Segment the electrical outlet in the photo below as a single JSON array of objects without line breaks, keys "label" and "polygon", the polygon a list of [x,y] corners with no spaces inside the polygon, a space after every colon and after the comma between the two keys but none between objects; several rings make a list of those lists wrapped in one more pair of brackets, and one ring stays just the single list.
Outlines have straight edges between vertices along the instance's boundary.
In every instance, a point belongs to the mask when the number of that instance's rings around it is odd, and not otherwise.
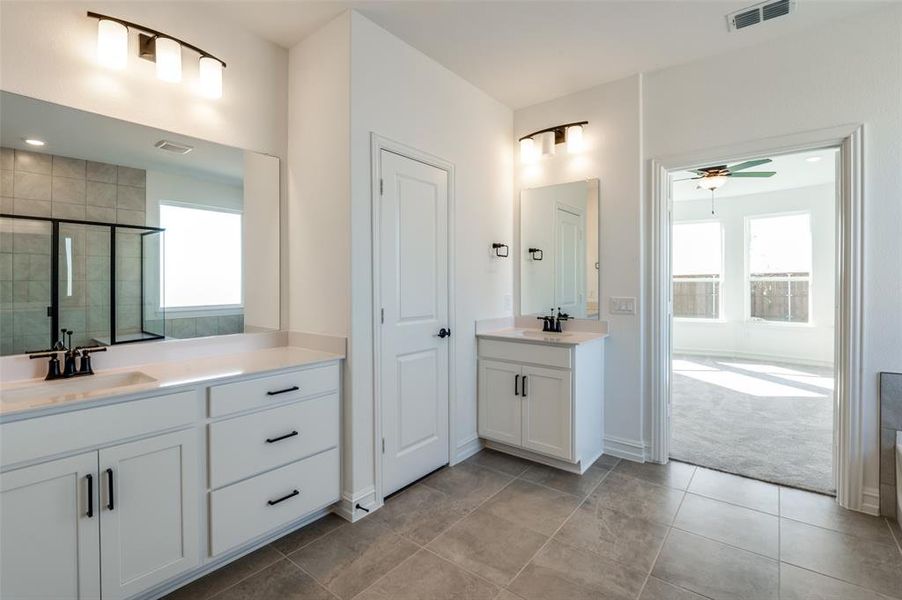
[{"label": "electrical outlet", "polygon": [[636,298],[630,297],[610,297],[609,302],[609,310],[610,314],[629,315],[636,315]]}]

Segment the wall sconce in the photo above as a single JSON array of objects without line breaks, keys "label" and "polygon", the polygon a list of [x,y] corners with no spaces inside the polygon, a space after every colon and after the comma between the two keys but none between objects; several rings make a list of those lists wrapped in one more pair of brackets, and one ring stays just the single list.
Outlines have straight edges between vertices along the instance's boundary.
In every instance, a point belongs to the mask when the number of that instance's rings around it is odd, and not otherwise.
[{"label": "wall sconce", "polygon": [[199,54],[199,80],[201,92],[207,97],[215,99],[222,97],[222,71],[226,66],[225,62],[198,47],[179,39],[148,27],[113,17],[89,11],[87,17],[98,19],[97,59],[100,64],[109,68],[122,69],[127,65],[128,47],[128,33],[131,28],[139,31],[139,57],[156,63],[156,74],[159,80],[170,82],[180,82],[182,78],[182,49],[186,48]]},{"label": "wall sconce", "polygon": [[533,261],[543,261],[543,251],[538,248],[528,248],[528,252]]},{"label": "wall sconce", "polygon": [[504,258],[509,257],[509,246],[505,244],[499,243],[492,243],[492,248],[493,248],[497,257]]},{"label": "wall sconce", "polygon": [[[566,142],[568,153],[576,153],[583,150],[583,130],[589,121],[583,121],[555,126],[534,132],[519,139],[521,162],[526,165],[533,162],[539,157],[549,157],[555,155],[555,145]],[[539,143],[539,148],[535,147],[537,138]]]}]

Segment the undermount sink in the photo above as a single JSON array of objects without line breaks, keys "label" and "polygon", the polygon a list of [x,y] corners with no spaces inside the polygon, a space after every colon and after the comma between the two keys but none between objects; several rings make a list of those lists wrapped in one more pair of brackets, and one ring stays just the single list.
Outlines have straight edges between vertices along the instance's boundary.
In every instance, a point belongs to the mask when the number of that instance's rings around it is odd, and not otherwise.
[{"label": "undermount sink", "polygon": [[572,334],[564,332],[546,332],[538,330],[530,330],[529,329],[520,331],[520,335],[524,337],[549,338],[561,339],[566,338],[571,336]]},{"label": "undermount sink", "polygon": [[13,385],[0,390],[0,400],[4,403],[14,403],[57,398],[62,399],[70,396],[100,391],[113,391],[119,388],[123,388],[157,381],[156,379],[140,371],[128,371],[115,373],[76,377],[36,383],[32,382]]}]

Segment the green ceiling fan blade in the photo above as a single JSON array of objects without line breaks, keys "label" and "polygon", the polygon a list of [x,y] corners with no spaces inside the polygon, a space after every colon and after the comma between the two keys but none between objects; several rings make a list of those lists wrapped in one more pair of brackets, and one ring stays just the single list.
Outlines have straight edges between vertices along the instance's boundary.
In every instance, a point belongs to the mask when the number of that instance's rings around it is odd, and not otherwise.
[{"label": "green ceiling fan blade", "polygon": [[762,178],[771,177],[777,173],[774,171],[765,171],[763,172],[749,172],[731,173],[729,177],[749,177]]},{"label": "green ceiling fan blade", "polygon": [[732,173],[764,164],[772,162],[772,160],[768,158],[760,159],[752,160],[744,162],[731,166],[727,167]]}]

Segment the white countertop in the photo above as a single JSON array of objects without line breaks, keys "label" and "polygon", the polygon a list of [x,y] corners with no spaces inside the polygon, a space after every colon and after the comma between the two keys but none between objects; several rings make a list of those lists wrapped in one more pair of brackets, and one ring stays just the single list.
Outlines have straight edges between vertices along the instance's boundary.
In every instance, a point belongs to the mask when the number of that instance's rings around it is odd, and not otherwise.
[{"label": "white countertop", "polygon": [[[343,355],[297,347],[277,347],[235,354],[180,361],[141,364],[123,368],[98,370],[95,375],[47,382],[40,378],[36,379],[3,382],[0,388],[0,415],[9,415],[61,406],[67,404],[156,391],[164,392],[170,389],[272,371],[276,371],[342,359]],[[79,383],[114,375],[138,372],[150,377],[153,381],[89,390],[77,390]],[[30,388],[35,390],[26,397],[16,397],[16,392]]]},{"label": "white countertop", "polygon": [[512,328],[506,328],[498,330],[478,333],[477,337],[483,339],[495,339],[499,340],[562,346],[574,346],[605,338],[607,337],[607,333],[580,331],[566,331],[562,333],[544,332],[538,329]]}]

